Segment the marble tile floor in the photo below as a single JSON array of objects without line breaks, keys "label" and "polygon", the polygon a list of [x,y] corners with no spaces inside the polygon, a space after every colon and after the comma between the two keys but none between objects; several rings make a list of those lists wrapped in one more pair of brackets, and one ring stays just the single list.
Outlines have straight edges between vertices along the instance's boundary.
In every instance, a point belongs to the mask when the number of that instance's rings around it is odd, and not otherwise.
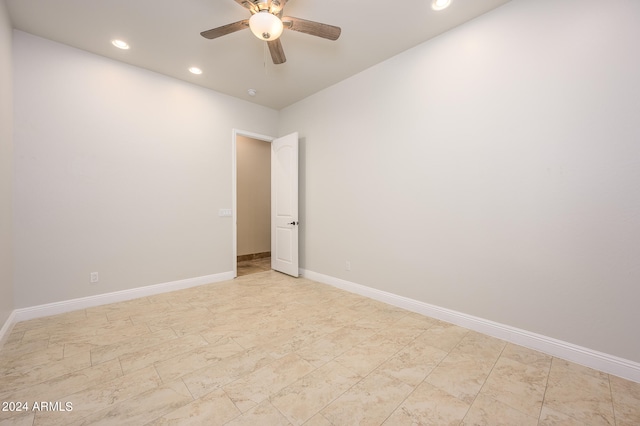
[{"label": "marble tile floor", "polygon": [[[640,385],[481,334],[301,278],[296,279],[271,271],[247,275],[230,281],[17,323],[0,352],[0,402],[10,410],[0,412],[0,425],[356,425],[640,425]],[[28,411],[19,411],[9,402],[27,404]]]},{"label": "marble tile floor", "polygon": [[253,259],[249,260],[237,261],[237,277],[271,270],[271,257],[265,257],[263,258]]}]

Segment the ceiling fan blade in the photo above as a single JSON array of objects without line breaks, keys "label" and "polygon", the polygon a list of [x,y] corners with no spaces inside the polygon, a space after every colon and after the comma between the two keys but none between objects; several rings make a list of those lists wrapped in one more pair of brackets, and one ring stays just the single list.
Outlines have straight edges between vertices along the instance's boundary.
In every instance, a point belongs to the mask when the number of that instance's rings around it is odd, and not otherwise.
[{"label": "ceiling fan blade", "polygon": [[251,1],[247,0],[234,0],[243,7],[251,11],[252,14],[259,12],[259,8]]},{"label": "ceiling fan blade", "polygon": [[341,33],[341,29],[339,27],[293,17],[283,17],[282,20],[284,27],[296,31],[331,40],[337,40]]},{"label": "ceiling fan blade", "polygon": [[274,64],[281,64],[287,61],[284,52],[280,39],[270,41],[266,41]]},{"label": "ceiling fan blade", "polygon": [[210,39],[214,39],[249,27],[249,20],[244,20],[229,24],[199,33],[205,38]]}]

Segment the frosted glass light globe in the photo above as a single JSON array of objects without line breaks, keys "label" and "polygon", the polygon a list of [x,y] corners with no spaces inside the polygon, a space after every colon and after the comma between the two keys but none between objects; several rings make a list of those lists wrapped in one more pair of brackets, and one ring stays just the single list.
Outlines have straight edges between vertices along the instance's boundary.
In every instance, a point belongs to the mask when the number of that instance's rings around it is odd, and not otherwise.
[{"label": "frosted glass light globe", "polygon": [[254,35],[260,39],[266,41],[276,40],[283,33],[283,23],[278,17],[266,11],[261,11],[251,16],[249,23],[250,28]]}]

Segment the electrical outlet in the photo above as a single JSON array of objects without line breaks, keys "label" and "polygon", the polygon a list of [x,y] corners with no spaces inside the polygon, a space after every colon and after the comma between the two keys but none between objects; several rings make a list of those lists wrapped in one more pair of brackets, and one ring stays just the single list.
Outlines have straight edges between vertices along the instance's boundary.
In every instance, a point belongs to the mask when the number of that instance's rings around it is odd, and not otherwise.
[{"label": "electrical outlet", "polygon": [[351,271],[351,263],[350,261],[346,261],[345,266],[345,270],[350,271]]},{"label": "electrical outlet", "polygon": [[98,272],[92,272],[90,275],[90,282],[93,283],[98,283],[99,279],[99,275]]}]

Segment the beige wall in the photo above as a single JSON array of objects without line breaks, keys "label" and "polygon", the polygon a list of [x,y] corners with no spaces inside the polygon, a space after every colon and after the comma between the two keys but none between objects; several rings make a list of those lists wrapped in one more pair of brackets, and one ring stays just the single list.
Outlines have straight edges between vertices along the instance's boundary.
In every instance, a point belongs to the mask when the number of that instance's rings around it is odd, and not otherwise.
[{"label": "beige wall", "polygon": [[[540,334],[639,362],[640,284],[640,129],[638,115],[640,95],[640,2],[585,0],[542,1],[516,0],[280,111],[279,135],[299,130],[305,151],[301,158],[301,268]],[[351,271],[344,270],[347,259],[351,262]]]},{"label": "beige wall", "polygon": [[13,238],[12,233],[13,223],[12,216],[13,210],[12,195],[13,153],[12,70],[12,31],[4,0],[0,0],[0,329],[2,327],[14,308],[13,287]]},{"label": "beige wall", "polygon": [[[232,217],[218,217],[218,210],[232,208],[232,136],[234,127],[269,136],[276,133],[277,111],[21,32],[17,30],[14,34],[14,54],[15,212],[15,295],[17,308],[95,295],[150,285],[231,272],[234,267]],[[90,284],[90,272],[100,272],[100,283]]]},{"label": "beige wall", "polygon": [[238,135],[237,140],[237,217],[238,223],[237,233],[238,255],[243,255],[267,252],[271,251],[270,208],[271,182],[270,143]]}]

